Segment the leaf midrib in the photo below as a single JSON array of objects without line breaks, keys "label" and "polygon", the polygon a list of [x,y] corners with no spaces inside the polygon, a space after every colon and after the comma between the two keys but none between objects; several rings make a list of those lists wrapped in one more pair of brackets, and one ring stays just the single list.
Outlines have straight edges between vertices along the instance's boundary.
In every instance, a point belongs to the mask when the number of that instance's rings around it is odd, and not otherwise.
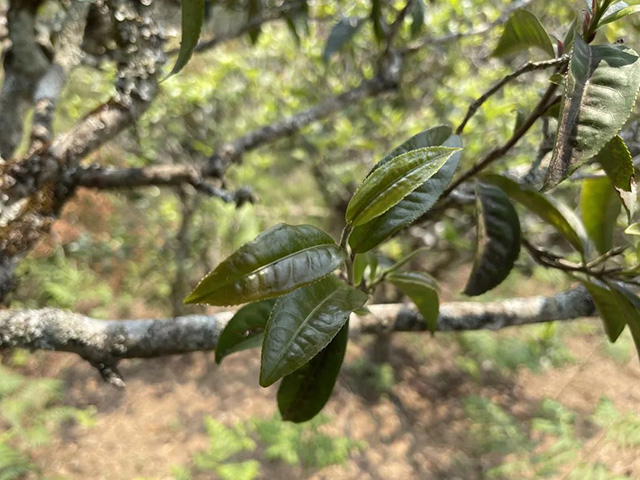
[{"label": "leaf midrib", "polygon": [[335,295],[342,290],[342,288],[338,288],[324,299],[315,307],[312,310],[305,318],[289,341],[286,344],[286,348],[281,349],[281,351],[277,358],[277,360],[272,368],[269,372],[268,379],[270,379],[275,369],[280,363],[285,354],[289,349],[299,335],[303,328],[307,323],[309,319],[330,299]]}]

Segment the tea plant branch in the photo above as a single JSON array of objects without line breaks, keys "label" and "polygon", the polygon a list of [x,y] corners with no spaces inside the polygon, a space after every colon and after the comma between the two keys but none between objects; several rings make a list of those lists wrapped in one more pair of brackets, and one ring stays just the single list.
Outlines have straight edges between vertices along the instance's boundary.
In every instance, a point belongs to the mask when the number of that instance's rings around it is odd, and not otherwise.
[{"label": "tea plant branch", "polygon": [[546,111],[554,99],[554,95],[558,86],[551,83],[536,106],[522,124],[504,144],[490,151],[475,164],[463,173],[454,181],[447,188],[443,193],[441,200],[442,201],[448,197],[454,189],[474,177],[494,162],[502,157],[509,152],[530,129],[535,123]]},{"label": "tea plant branch", "polygon": [[461,135],[468,122],[483,104],[492,96],[501,90],[504,86],[522,75],[533,71],[542,70],[554,67],[563,67],[567,65],[569,60],[569,55],[564,55],[558,58],[550,60],[538,62],[528,62],[522,67],[504,77],[470,105],[464,118],[455,131],[457,135]]},{"label": "tea plant branch", "polygon": [[[223,312],[212,315],[189,315],[168,319],[124,320],[101,320],[59,309],[39,309],[35,310],[0,310],[0,350],[18,348],[76,353],[96,367],[106,380],[121,387],[124,383],[117,369],[118,360],[129,358],[148,358],[193,352],[214,350],[220,333],[234,312]],[[438,331],[458,331],[488,329],[495,330],[512,326],[577,319],[596,315],[593,303],[585,288],[580,287],[549,297],[517,298],[488,303],[472,302],[454,302],[441,304]],[[363,316],[352,314],[350,324],[352,334],[366,334],[389,330],[398,331],[427,331],[427,325],[416,310],[403,304],[369,305],[370,314]]]}]

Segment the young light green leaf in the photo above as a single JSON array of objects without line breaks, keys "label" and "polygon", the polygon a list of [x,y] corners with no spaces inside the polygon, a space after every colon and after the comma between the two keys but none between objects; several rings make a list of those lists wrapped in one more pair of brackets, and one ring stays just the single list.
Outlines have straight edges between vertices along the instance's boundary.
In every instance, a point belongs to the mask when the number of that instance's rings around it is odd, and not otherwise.
[{"label": "young light green leaf", "polygon": [[276,297],[323,278],[335,270],[344,260],[346,254],[327,233],[310,225],[295,226],[284,224],[279,224],[263,232],[253,241],[243,246],[221,263],[201,281],[191,294],[185,299],[185,303],[200,303],[223,306],[239,304]]},{"label": "young light green leaf", "polygon": [[[378,217],[362,225],[355,227],[349,238],[349,244],[354,252],[365,252],[374,248],[399,230],[410,224],[423,215],[433,207],[451,180],[453,176],[461,157],[461,151],[456,151],[451,156],[437,172],[396,205]],[[375,171],[387,164],[394,158],[407,152],[421,148],[440,145],[449,147],[462,148],[460,136],[452,135],[449,127],[440,126],[421,132],[385,156],[374,168],[368,177],[372,175]]]},{"label": "young light green leaf", "polygon": [[586,287],[593,300],[597,310],[604,324],[605,330],[611,342],[615,342],[624,329],[629,317],[637,315],[635,309],[624,297],[614,290],[612,290],[606,285],[602,283],[597,284],[592,281],[580,280],[582,284]]},{"label": "young light green leaf", "polygon": [[613,237],[614,229],[618,215],[620,211],[620,202],[610,180],[604,176],[600,178],[591,178],[584,180],[582,184],[580,202],[581,214],[585,228],[589,236],[592,240],[598,251],[602,254],[610,250],[613,245]]},{"label": "young light green leaf", "polygon": [[478,183],[476,187],[477,223],[477,249],[476,256],[472,271],[464,291],[466,295],[474,296],[479,295],[497,286],[507,277],[519,255],[521,233],[518,215],[506,194],[499,188],[490,185]]},{"label": "young light green leaf", "polygon": [[600,27],[605,25],[619,20],[627,16],[640,12],[640,5],[636,5],[632,6],[627,6],[623,8],[615,10],[603,18],[599,23]]},{"label": "young light green leaf", "polygon": [[521,185],[511,179],[501,176],[493,174],[482,176],[482,180],[498,187],[504,191],[511,199],[517,202],[544,221],[553,227],[577,250],[582,253],[584,252],[583,244],[575,230],[558,209],[542,194],[534,190]]},{"label": "young light green leaf", "polygon": [[194,49],[197,45],[201,30],[204,18],[204,0],[182,0],[182,34],[181,43],[177,60],[172,69],[169,76],[176,74],[183,69],[191,57]]},{"label": "young light green leaf", "polygon": [[544,52],[551,58],[555,58],[555,53],[551,39],[549,35],[536,16],[532,13],[526,10],[521,9],[514,12],[507,22],[505,28],[498,45],[491,55],[495,57],[502,57],[514,54],[530,48],[536,48]]},{"label": "young light green leaf", "polygon": [[600,164],[612,183],[627,213],[628,221],[630,221],[634,214],[637,200],[637,189],[635,179],[635,170],[631,154],[628,148],[620,136],[616,135],[605,146],[594,159]]},{"label": "young light green leaf", "polygon": [[267,324],[263,346],[260,376],[260,385],[266,387],[303,366],[328,345],[331,340],[346,322],[351,312],[363,306],[367,300],[366,294],[339,281],[334,276],[330,276],[309,286],[301,288],[278,300]]},{"label": "young light green leaf", "polygon": [[396,272],[391,274],[387,277],[388,281],[396,286],[413,301],[426,323],[431,333],[434,333],[437,328],[439,309],[438,289],[437,282],[430,275],[420,272]]},{"label": "young light green leaf", "polygon": [[565,88],[558,125],[555,147],[545,181],[544,190],[550,189],[566,178],[579,167],[594,156],[616,135],[628,117],[635,102],[640,80],[640,62],[635,51],[623,45],[587,45],[580,36],[576,35]]},{"label": "young light green leaf", "polygon": [[634,223],[625,229],[625,234],[640,236],[640,223]]},{"label": "young light green leaf", "polygon": [[356,34],[364,23],[365,19],[357,17],[345,17],[338,21],[333,27],[327,40],[323,54],[323,60],[326,64],[330,60],[331,56],[340,51],[346,43],[350,41],[352,37]]},{"label": "young light green leaf", "polygon": [[374,171],[361,185],[355,193],[347,207],[346,218],[347,223],[356,226],[367,223],[390,209],[434,175],[459,148],[443,147],[428,147],[415,150],[400,155]]},{"label": "young light green leaf", "polygon": [[222,331],[218,339],[215,352],[215,360],[217,364],[220,364],[223,358],[233,353],[240,351],[257,347],[261,345],[263,340],[265,328],[271,311],[275,303],[275,299],[265,300],[266,301],[257,302],[246,305],[239,309]]},{"label": "young light green leaf", "polygon": [[283,420],[299,423],[309,421],[321,411],[331,396],[335,384],[344,358],[348,341],[349,322],[347,321],[329,344],[304,366],[292,373],[284,377],[278,389],[277,397],[278,407]]}]

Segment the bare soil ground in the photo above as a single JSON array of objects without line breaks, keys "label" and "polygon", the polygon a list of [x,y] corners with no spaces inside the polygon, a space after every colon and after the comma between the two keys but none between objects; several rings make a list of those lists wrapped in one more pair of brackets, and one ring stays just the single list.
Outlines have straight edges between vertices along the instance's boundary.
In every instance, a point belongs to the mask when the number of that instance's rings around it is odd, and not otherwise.
[{"label": "bare soil ground", "polygon": [[[333,419],[326,427],[328,432],[366,442],[366,448],[352,455],[346,463],[315,471],[266,461],[261,466],[261,479],[482,479],[489,468],[508,460],[497,453],[482,455],[469,437],[470,424],[461,399],[474,394],[490,399],[523,423],[529,420],[544,398],[555,399],[584,419],[591,414],[600,398],[607,396],[621,412],[640,414],[640,365],[635,355],[622,365],[603,353],[601,333],[570,333],[564,336],[576,362],[536,373],[524,368],[511,375],[492,375],[478,382],[456,365],[455,357],[461,353],[456,342],[444,335],[432,339],[425,334],[394,336],[390,359],[396,381],[389,392],[375,392],[354,370],[344,369],[333,397],[325,412]],[[65,402],[81,408],[95,407],[97,425],[90,427],[73,425],[63,428],[52,444],[37,451],[34,459],[47,477],[86,480],[172,479],[171,465],[189,465],[196,453],[208,447],[202,419],[208,414],[227,425],[252,418],[271,418],[275,412],[275,388],[263,389],[258,386],[258,359],[255,351],[234,355],[217,368],[210,352],[177,357],[123,362],[122,370],[128,382],[126,391],[106,386],[86,363],[72,356],[49,354],[35,357],[25,369],[29,375],[58,377],[65,383]],[[583,445],[580,455],[563,467],[560,479],[585,460],[604,463],[611,473],[640,479],[640,449],[622,449],[605,439],[599,428],[583,428],[578,432]],[[347,366],[366,353],[372,342],[364,338],[350,343]]]}]

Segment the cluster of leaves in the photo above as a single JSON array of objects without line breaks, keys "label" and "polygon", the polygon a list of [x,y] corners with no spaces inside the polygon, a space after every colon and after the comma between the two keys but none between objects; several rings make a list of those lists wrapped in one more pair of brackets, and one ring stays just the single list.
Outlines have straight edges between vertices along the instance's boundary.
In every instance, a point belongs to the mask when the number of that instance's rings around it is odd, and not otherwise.
[{"label": "cluster of leaves", "polygon": [[[252,302],[240,309],[221,335],[216,354],[216,361],[235,351],[262,345],[260,384],[266,388],[282,378],[277,400],[283,419],[304,422],[318,413],[329,398],[343,359],[348,338],[348,316],[353,312],[362,312],[370,294],[383,282],[390,282],[413,300],[432,332],[437,328],[438,294],[436,282],[425,273],[400,271],[407,258],[388,268],[381,268],[374,250],[394,234],[427,213],[445,192],[460,160],[462,141],[443,125],[420,133],[387,154],[373,169],[358,188],[346,208],[345,227],[339,244],[327,233],[311,225],[276,225],[236,251],[201,281],[185,302],[215,305],[238,305]],[[533,47],[558,60],[556,70],[551,77],[550,93],[560,84],[565,89],[562,98],[545,106],[550,117],[557,117],[557,133],[552,157],[541,192],[503,176],[483,174],[475,186],[477,221],[476,259],[464,293],[473,297],[495,288],[509,275],[520,253],[523,234],[514,201],[556,229],[576,251],[583,263],[568,267],[551,254],[538,252],[546,265],[562,269],[585,285],[593,297],[611,341],[615,341],[627,324],[640,348],[640,299],[628,288],[626,280],[636,275],[636,269],[596,269],[611,256],[615,214],[623,204],[630,222],[635,210],[634,168],[628,148],[618,134],[632,110],[640,83],[640,59],[634,50],[619,44],[589,45],[599,28],[638,10],[605,0],[593,3],[580,32],[575,21],[555,49],[550,37],[533,13],[517,10],[507,23],[494,55],[505,56]],[[585,164],[597,162],[607,175],[583,182],[581,208],[587,239],[580,236],[574,220],[567,217],[545,191],[557,186]],[[335,26],[325,49],[326,60],[354,35],[364,19],[350,19]],[[594,245],[601,257],[590,258]],[[571,51],[567,62],[562,62],[564,51]],[[374,1],[371,18],[378,19]],[[343,274],[332,274],[343,264]]]},{"label": "cluster of leaves", "polygon": [[[265,460],[272,462],[278,462],[291,466],[300,466],[313,470],[344,463],[354,451],[362,448],[362,444],[344,437],[329,436],[321,431],[321,427],[330,421],[327,417],[321,415],[305,425],[295,425],[284,423],[277,417],[267,420],[252,420],[248,422],[239,422],[230,428],[210,417],[205,418],[205,427],[210,439],[209,448],[194,457],[194,472],[212,472],[222,480],[252,480],[260,477],[260,462],[254,458],[243,460],[243,456],[253,456],[258,446],[262,447]],[[192,468],[175,467],[174,474],[175,480],[187,480],[192,478]]]}]

